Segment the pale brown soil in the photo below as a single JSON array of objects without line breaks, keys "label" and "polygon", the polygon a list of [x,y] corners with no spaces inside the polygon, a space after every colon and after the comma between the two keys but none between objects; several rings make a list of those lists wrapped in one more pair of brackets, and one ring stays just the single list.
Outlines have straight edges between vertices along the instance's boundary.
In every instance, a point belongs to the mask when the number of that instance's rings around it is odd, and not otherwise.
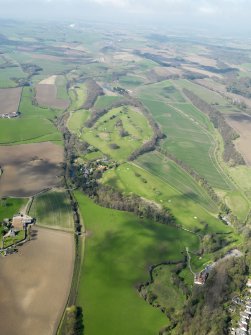
[{"label": "pale brown soil", "polygon": [[49,142],[42,142],[44,143],[25,144],[10,146],[0,146],[0,161],[3,172],[2,176],[0,178],[0,197],[7,196],[25,197],[33,195],[47,188],[49,188],[58,184],[60,180],[60,175],[62,175],[61,164],[63,161],[63,147]]},{"label": "pale brown soil", "polygon": [[222,75],[218,74],[208,71],[200,69],[199,68],[187,65],[186,66],[182,66],[183,69],[189,71],[196,73],[197,73],[205,75],[209,77],[213,77],[222,78]]},{"label": "pale brown soil", "polygon": [[0,314],[1,334],[10,335],[53,335],[57,327],[67,300],[70,288],[74,261],[74,243],[73,236],[69,233],[41,228],[35,226],[33,229],[34,239],[20,247],[18,253],[4,257],[0,257]]},{"label": "pale brown soil", "polygon": [[57,75],[53,75],[40,81],[39,84],[41,84],[54,85],[56,83]]},{"label": "pale brown soil", "polygon": [[22,89],[21,87],[16,87],[18,88],[0,89],[0,114],[6,114],[15,113],[17,112],[20,100]]},{"label": "pale brown soil", "polygon": [[[54,108],[65,109],[68,107],[69,103],[68,101],[59,99],[57,97],[57,88],[55,84],[45,83],[41,83],[37,85],[36,86],[36,99],[39,105],[42,106],[50,107]],[[49,80],[49,79],[50,78],[46,79]]]},{"label": "pale brown soil", "polygon": [[216,67],[217,65],[217,61],[211,58],[209,58],[205,56],[193,54],[192,54],[184,58],[190,61],[190,62],[194,62],[200,64],[204,66],[209,66]]},{"label": "pale brown soil", "polygon": [[31,58],[39,59],[43,59],[53,61],[62,61],[62,58],[57,56],[50,55],[44,54],[35,54],[35,53],[31,55],[33,57]]},{"label": "pale brown soil", "polygon": [[251,142],[251,116],[246,115],[242,114],[236,114],[230,116],[226,118],[227,122],[233,127],[240,136],[235,142],[236,147],[238,150],[242,155],[245,160],[246,164],[251,167],[251,152],[250,148]]}]

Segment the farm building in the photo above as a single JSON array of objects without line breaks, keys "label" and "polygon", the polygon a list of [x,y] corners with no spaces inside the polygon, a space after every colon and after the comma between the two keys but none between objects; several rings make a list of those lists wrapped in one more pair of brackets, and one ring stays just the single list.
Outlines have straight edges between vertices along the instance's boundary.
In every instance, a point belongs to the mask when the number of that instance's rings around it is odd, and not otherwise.
[{"label": "farm building", "polygon": [[25,229],[28,225],[33,224],[35,223],[35,219],[25,214],[23,214],[19,213],[19,214],[13,216],[12,223],[13,229],[17,230],[21,230]]},{"label": "farm building", "polygon": [[200,285],[204,285],[208,276],[208,273],[206,271],[202,271],[202,272],[195,274],[194,279],[194,284]]}]

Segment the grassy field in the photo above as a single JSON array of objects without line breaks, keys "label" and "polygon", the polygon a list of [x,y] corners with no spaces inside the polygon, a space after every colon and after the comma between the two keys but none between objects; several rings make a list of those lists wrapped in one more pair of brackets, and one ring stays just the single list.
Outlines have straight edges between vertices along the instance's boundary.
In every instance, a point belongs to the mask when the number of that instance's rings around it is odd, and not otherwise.
[{"label": "grassy field", "polygon": [[79,292],[77,302],[85,310],[85,334],[90,335],[98,335],[102,329],[102,335],[111,335],[115,334],[126,335],[147,335],[157,334],[162,327],[168,324],[168,321],[160,311],[151,307],[139,296],[135,287],[139,283],[148,281],[148,266],[164,260],[178,260],[183,258],[181,253],[187,245],[195,251],[198,247],[198,241],[195,236],[181,230],[140,219],[129,213],[106,209],[96,205],[79,192],[75,193],[88,234],[85,246],[85,257],[81,274]]},{"label": "grassy field", "polygon": [[109,107],[111,103],[112,103],[120,99],[120,97],[118,96],[112,96],[102,95],[104,96],[99,96],[96,101],[94,107],[98,109],[105,108]]},{"label": "grassy field", "polygon": [[[155,120],[161,124],[163,132],[166,134],[167,138],[162,143],[162,147],[166,149],[175,156],[197,171],[200,175],[204,176],[213,187],[223,189],[229,189],[231,184],[227,179],[216,160],[215,155],[216,143],[212,134],[199,124],[199,115],[196,122],[194,114],[200,113],[195,109],[191,109],[193,114],[185,113],[184,110],[180,110],[165,104],[163,102],[143,99],[143,102],[151,112]],[[209,125],[207,121],[206,126]]]},{"label": "grassy field", "polygon": [[66,76],[62,76],[58,75],[56,80],[57,92],[57,97],[58,99],[67,100],[68,102],[69,98],[68,93],[66,87],[67,81],[65,77]]},{"label": "grassy field", "polygon": [[71,132],[76,134],[80,134],[80,132],[83,127],[85,122],[88,118],[90,114],[90,112],[86,110],[77,110],[79,111],[72,112],[67,124],[68,127]]},{"label": "grassy field", "polygon": [[30,212],[31,216],[35,217],[37,221],[37,224],[43,226],[56,229],[67,230],[73,231],[74,227],[73,216],[69,199],[66,192],[62,190],[56,190],[54,191],[50,191],[35,197]]},{"label": "grassy field", "polygon": [[[151,160],[150,167],[149,165],[144,168],[130,164],[124,164],[115,170],[111,170],[105,173],[102,181],[120,189],[122,191],[128,193],[132,192],[149,200],[154,201],[170,209],[176,218],[178,224],[180,224],[184,227],[192,230],[195,229],[200,230],[202,234],[210,232],[233,232],[232,230],[217,219],[215,213],[211,214],[207,209],[216,210],[214,205],[203,191],[198,185],[196,190],[190,188],[189,183],[191,182],[187,176],[181,174],[179,170],[175,171],[174,167],[169,168],[167,163],[161,172],[161,176],[154,171],[155,167]],[[166,168],[166,175],[169,169],[172,170],[171,173],[176,178],[166,177],[163,173]],[[182,182],[174,184],[176,179],[179,175],[185,184],[181,186]],[[170,179],[174,186],[169,185]],[[205,223],[209,226],[205,229]],[[142,165],[147,162],[141,162]]]},{"label": "grassy field", "polygon": [[69,94],[71,102],[70,109],[73,110],[77,110],[81,109],[85,102],[87,97],[87,88],[85,84],[78,84],[69,89]]},{"label": "grassy field", "polygon": [[186,88],[190,90],[208,103],[211,104],[225,105],[229,105],[229,102],[225,99],[219,94],[201,86],[194,83],[190,81],[186,80],[177,80],[176,82],[175,80],[175,85],[182,89],[182,88]]},{"label": "grassy field", "polygon": [[20,67],[7,67],[9,68],[5,68],[1,69],[0,74],[0,88],[14,87],[18,86],[17,83],[11,78],[24,78],[27,76],[22,70]]},{"label": "grassy field", "polygon": [[[82,139],[99,149],[99,150],[117,160],[125,160],[131,153],[142,145],[142,143],[150,139],[153,133],[152,129],[144,115],[131,107],[123,107],[116,108],[111,110],[99,119],[92,128],[83,128]],[[121,136],[120,130],[123,128],[127,135]],[[118,147],[113,147],[115,145]]]},{"label": "grassy field", "polygon": [[15,214],[19,213],[20,209],[24,207],[27,202],[27,199],[20,198],[14,199],[16,198],[10,198],[6,199],[0,199],[0,223],[3,219],[8,218],[12,218],[14,214]]},{"label": "grassy field", "polygon": [[23,91],[19,108],[19,110],[21,113],[21,118],[13,119],[0,119],[0,144],[23,143],[40,142],[49,141],[53,141],[62,142],[62,136],[52,122],[55,118],[61,112],[47,108],[42,108],[32,104],[33,95],[33,91],[30,90],[30,88],[24,88]]}]

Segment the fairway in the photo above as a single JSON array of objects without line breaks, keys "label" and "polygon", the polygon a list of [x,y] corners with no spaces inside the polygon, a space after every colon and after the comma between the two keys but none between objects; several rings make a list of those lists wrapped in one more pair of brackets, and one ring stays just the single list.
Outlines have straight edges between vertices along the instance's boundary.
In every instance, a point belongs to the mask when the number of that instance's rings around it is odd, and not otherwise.
[{"label": "fairway", "polygon": [[73,231],[74,227],[73,215],[71,207],[69,198],[65,190],[53,190],[35,197],[34,201],[33,201],[30,213],[31,216],[36,218],[37,224],[45,227],[64,230]]},{"label": "fairway", "polygon": [[139,148],[141,145],[152,137],[153,131],[144,115],[136,108],[129,106],[122,106],[124,107],[115,108],[110,110],[104,115],[99,118],[92,128],[83,128],[81,138],[104,153],[117,160],[126,160],[132,152]]},{"label": "fairway", "polygon": [[193,250],[197,250],[199,241],[194,235],[174,228],[140,219],[129,213],[103,208],[96,205],[90,200],[79,192],[75,193],[88,234],[85,244],[85,256],[81,274],[79,292],[77,302],[85,311],[85,335],[98,335],[102,328],[102,335],[150,335],[157,334],[162,327],[168,324],[168,320],[160,310],[152,307],[140,297],[136,289],[137,284],[148,280],[148,266],[166,260],[178,260],[183,258],[182,252],[187,245]]}]

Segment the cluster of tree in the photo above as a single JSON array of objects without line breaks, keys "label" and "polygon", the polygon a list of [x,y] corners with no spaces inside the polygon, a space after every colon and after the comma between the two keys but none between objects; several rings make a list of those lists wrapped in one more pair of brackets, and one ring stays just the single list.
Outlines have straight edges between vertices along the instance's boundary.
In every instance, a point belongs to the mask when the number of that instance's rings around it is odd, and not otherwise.
[{"label": "cluster of tree", "polygon": [[245,286],[246,281],[246,277],[248,273],[248,268],[244,257],[234,258],[234,257],[219,263],[210,273],[205,285],[203,286],[194,286],[193,291],[184,308],[183,313],[175,329],[175,334],[192,335],[210,334],[219,335],[228,334],[229,328],[230,317],[228,308],[231,302],[231,298],[235,295],[241,293]]},{"label": "cluster of tree", "polygon": [[43,70],[41,67],[35,64],[31,63],[23,63],[22,65],[21,63],[22,70],[27,73],[28,73],[29,77],[30,76],[36,75]]},{"label": "cluster of tree", "polygon": [[206,253],[213,253],[223,248],[232,242],[227,240],[224,237],[224,235],[213,233],[209,234],[207,234],[202,237],[201,242],[200,249],[201,247],[201,254]]},{"label": "cluster of tree", "polygon": [[[122,120],[120,119],[116,122],[116,126],[118,129],[120,137],[125,137],[129,135],[128,131],[125,130],[123,124]],[[123,107],[126,108],[128,107]]]},{"label": "cluster of tree", "polygon": [[103,95],[104,93],[102,88],[92,79],[88,79],[86,82],[87,88],[87,97],[85,102],[82,108],[86,109],[90,109],[94,104],[98,96]]},{"label": "cluster of tree", "polygon": [[227,91],[229,92],[243,96],[249,98],[251,98],[251,79],[247,77],[241,77],[243,78],[237,77],[239,78],[235,77],[229,84],[228,82]]},{"label": "cluster of tree", "polygon": [[232,166],[240,165],[244,165],[245,161],[241,155],[236,149],[234,145],[233,141],[239,137],[239,136],[227,123],[222,115],[214,106],[210,105],[188,89],[183,89],[184,94],[185,94],[198,109],[207,114],[210,120],[213,124],[215,128],[219,130],[224,142],[224,148],[223,157],[224,161],[229,163]]},{"label": "cluster of tree", "polygon": [[65,319],[62,331],[62,335],[82,335],[84,330],[83,319],[83,315],[82,308],[74,305],[67,308],[66,311]]}]

